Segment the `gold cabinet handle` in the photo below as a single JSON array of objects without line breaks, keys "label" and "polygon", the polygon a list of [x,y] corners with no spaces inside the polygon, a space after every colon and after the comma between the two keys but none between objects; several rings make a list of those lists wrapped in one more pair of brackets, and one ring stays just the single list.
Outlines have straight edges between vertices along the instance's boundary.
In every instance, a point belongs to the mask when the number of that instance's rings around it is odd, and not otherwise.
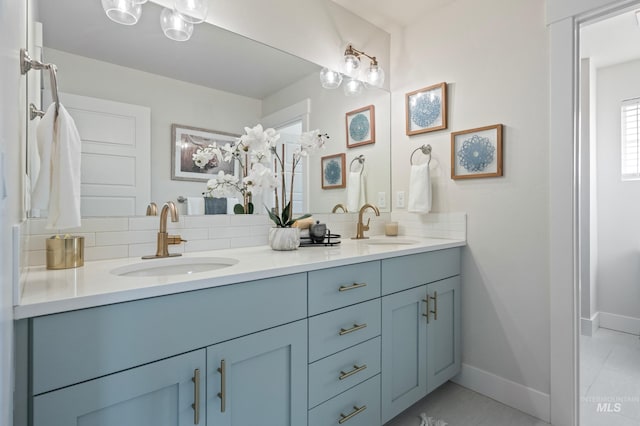
[{"label": "gold cabinet handle", "polygon": [[340,336],[344,335],[363,329],[367,327],[367,324],[365,323],[361,324],[354,324],[354,326],[353,327],[348,329],[342,328],[341,329],[339,333]]},{"label": "gold cabinet handle", "polygon": [[352,285],[346,286],[342,285],[339,287],[339,291],[342,292],[343,292],[359,288],[365,287],[368,285],[365,283],[355,283],[355,281]]},{"label": "gold cabinet handle", "polygon": [[422,299],[423,302],[426,302],[426,313],[421,314],[425,317],[428,325],[430,321],[430,315],[429,317],[430,312],[429,308],[430,300],[430,296],[428,295],[427,294],[426,299]]},{"label": "gold cabinet handle", "polygon": [[199,424],[200,410],[200,370],[195,368],[194,373],[192,380],[194,384],[194,402],[192,405],[194,412],[194,424],[197,425]]},{"label": "gold cabinet handle", "polygon": [[437,315],[438,309],[437,298],[438,296],[436,291],[434,291],[434,295],[433,297],[429,297],[434,301],[434,310],[430,311],[430,312],[434,314],[434,320],[437,320]]},{"label": "gold cabinet handle", "polygon": [[221,374],[221,384],[220,391],[217,395],[221,401],[220,406],[220,410],[223,414],[226,409],[226,363],[223,358],[220,363],[220,367],[216,370]]},{"label": "gold cabinet handle", "polygon": [[347,415],[341,413],[340,415],[341,417],[338,421],[339,424],[342,424],[346,422],[357,415],[361,413],[367,409],[367,405],[364,405],[360,407],[354,406],[354,411]]},{"label": "gold cabinet handle", "polygon": [[364,364],[362,366],[358,366],[354,364],[353,369],[347,372],[341,371],[340,373],[339,380],[343,380],[366,369],[368,365]]}]

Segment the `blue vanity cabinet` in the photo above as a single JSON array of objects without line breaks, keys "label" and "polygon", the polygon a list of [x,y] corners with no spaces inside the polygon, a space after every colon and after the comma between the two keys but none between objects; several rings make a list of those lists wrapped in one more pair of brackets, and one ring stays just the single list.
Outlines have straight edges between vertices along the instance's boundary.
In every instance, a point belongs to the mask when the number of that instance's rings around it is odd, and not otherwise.
[{"label": "blue vanity cabinet", "polygon": [[307,320],[301,320],[296,322],[208,347],[207,352],[207,392],[206,401],[208,426],[235,426],[258,425],[303,426],[307,424]]},{"label": "blue vanity cabinet", "polygon": [[198,424],[205,425],[205,349],[191,352],[57,390],[39,395],[33,398],[33,426],[120,426],[125,425],[148,426],[184,426]]},{"label": "blue vanity cabinet", "polygon": [[451,378],[460,371],[460,284],[459,249],[450,249],[429,253],[425,253],[384,260],[382,264],[382,285],[388,292],[382,299],[382,384],[381,391],[382,421],[387,422]]}]

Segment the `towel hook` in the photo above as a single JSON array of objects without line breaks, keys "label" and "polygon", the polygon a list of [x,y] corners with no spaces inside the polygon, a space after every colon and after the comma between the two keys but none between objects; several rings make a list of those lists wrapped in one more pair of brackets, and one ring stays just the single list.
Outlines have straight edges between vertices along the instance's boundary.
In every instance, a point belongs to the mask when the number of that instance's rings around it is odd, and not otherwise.
[{"label": "towel hook", "polygon": [[22,76],[32,69],[37,70],[47,70],[49,71],[51,86],[52,98],[56,105],[55,109],[56,115],[58,114],[60,102],[59,101],[57,79],[57,66],[51,63],[45,63],[31,58],[27,50],[21,47],[20,52],[20,68]]},{"label": "towel hook", "polygon": [[428,155],[429,157],[427,165],[428,164],[429,166],[431,159],[431,155],[432,149],[431,145],[422,145],[422,146],[414,150],[411,155],[410,160],[410,164],[413,165],[413,157],[416,152],[421,151],[424,155]]},{"label": "towel hook", "polygon": [[351,170],[349,171],[353,171],[352,168],[354,162],[359,161],[357,162],[361,165],[360,172],[361,175],[364,169],[364,165],[365,159],[364,155],[360,155],[358,156],[357,156],[351,161],[349,169]]}]

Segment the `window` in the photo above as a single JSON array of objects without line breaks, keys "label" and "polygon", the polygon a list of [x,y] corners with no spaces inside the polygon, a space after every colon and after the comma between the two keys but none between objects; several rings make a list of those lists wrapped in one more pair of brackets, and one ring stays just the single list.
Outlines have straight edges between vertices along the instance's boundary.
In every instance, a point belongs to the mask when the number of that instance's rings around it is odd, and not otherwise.
[{"label": "window", "polygon": [[622,101],[621,114],[622,121],[621,138],[621,172],[622,180],[640,180],[640,97],[633,99]]}]

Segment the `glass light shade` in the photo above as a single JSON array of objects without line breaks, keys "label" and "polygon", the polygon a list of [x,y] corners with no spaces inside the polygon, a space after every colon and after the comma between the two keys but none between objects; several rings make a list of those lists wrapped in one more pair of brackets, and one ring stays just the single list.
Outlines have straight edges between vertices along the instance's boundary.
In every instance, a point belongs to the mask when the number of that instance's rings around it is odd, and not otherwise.
[{"label": "glass light shade", "polygon": [[382,87],[384,83],[385,75],[384,70],[376,64],[376,65],[372,64],[368,69],[366,75],[366,82],[370,85],[376,87]]},{"label": "glass light shade", "polygon": [[351,78],[353,79],[349,79],[343,87],[344,93],[347,96],[357,96],[361,94],[363,90],[363,84],[361,81]]},{"label": "glass light shade", "polygon": [[104,10],[109,19],[117,23],[125,25],[133,25],[137,23],[142,13],[142,8],[140,3],[135,0],[102,0],[101,2]]},{"label": "glass light shade", "polygon": [[161,13],[160,17],[161,27],[166,37],[176,41],[188,41],[193,32],[193,24],[183,20],[181,15],[175,11],[170,9],[164,8]]},{"label": "glass light shade", "polygon": [[208,11],[208,0],[174,0],[174,8],[182,17],[187,23],[197,24],[202,22],[206,19]]},{"label": "glass light shade", "polygon": [[360,64],[360,60],[357,56],[349,54],[345,54],[344,59],[344,70],[345,74],[351,77],[357,77],[359,73]]},{"label": "glass light shade", "polygon": [[340,86],[343,78],[341,73],[331,70],[327,68],[323,68],[320,73],[320,79],[322,87],[326,89],[334,89]]}]

